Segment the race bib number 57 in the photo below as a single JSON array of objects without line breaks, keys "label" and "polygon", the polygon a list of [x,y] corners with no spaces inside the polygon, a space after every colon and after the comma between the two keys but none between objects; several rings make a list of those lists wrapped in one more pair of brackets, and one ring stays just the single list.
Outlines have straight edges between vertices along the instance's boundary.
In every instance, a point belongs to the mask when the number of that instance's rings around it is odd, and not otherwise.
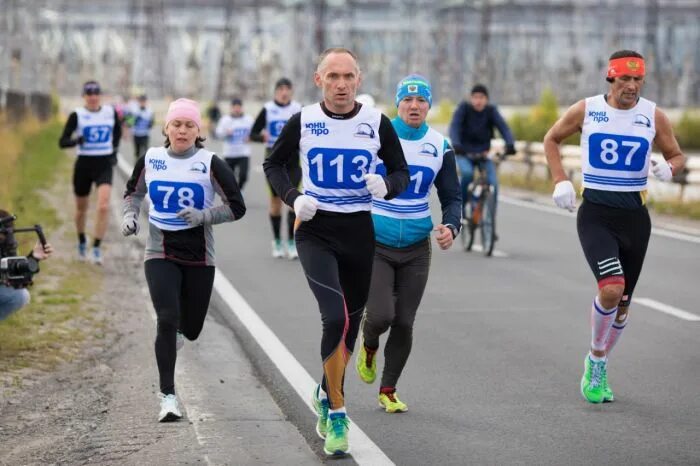
[{"label": "race bib number 57", "polygon": [[109,141],[111,135],[112,127],[107,125],[97,125],[95,126],[88,126],[83,128],[83,134],[84,142],[89,143],[104,143]]},{"label": "race bib number 57", "polygon": [[599,133],[594,133],[589,138],[589,162],[592,167],[602,169],[622,171],[639,171],[644,168],[646,161],[646,157],[649,151],[649,144],[647,140],[643,138],[634,136]]}]

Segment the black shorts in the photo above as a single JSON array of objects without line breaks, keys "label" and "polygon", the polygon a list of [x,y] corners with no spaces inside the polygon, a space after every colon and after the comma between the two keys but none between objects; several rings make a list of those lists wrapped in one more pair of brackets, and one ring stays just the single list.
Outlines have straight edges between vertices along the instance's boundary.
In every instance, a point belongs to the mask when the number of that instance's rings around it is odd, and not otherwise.
[{"label": "black shorts", "polygon": [[633,292],[641,272],[651,232],[651,223],[646,207],[634,209],[613,208],[585,200],[578,210],[577,223],[578,234],[586,259],[598,282],[599,289],[608,284],[624,284],[624,291],[620,306],[629,306]]},{"label": "black shorts", "polygon": [[[299,162],[299,158],[297,157],[289,160],[286,167],[287,171],[290,181],[293,186],[298,188],[301,184],[302,178],[302,170]],[[282,197],[277,193],[276,193],[272,185],[271,185],[268,177],[265,177],[268,186],[269,192],[272,197]],[[270,155],[271,149],[266,147],[265,158],[266,158]]]},{"label": "black shorts", "polygon": [[73,181],[74,192],[76,196],[82,197],[89,195],[93,183],[97,186],[104,184],[112,185],[113,167],[117,158],[113,155],[109,156],[78,156],[74,166]]}]

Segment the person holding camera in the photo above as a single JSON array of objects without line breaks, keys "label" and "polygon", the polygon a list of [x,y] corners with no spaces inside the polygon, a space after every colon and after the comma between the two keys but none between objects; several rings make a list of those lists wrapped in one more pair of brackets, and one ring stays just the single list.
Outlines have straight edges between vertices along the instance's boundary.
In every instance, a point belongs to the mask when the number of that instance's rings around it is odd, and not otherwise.
[{"label": "person holding camera", "polygon": [[[164,147],[152,147],[136,163],[124,195],[121,231],[124,236],[138,235],[140,206],[147,193],[150,199],[148,230],[144,262],[145,274],[157,320],[155,351],[160,378],[160,422],[176,421],[182,417],[175,393],[174,375],[178,349],[184,344],[184,338],[194,342],[202,330],[207,313],[215,276],[213,225],[238,220],[244,216],[246,208],[233,172],[224,160],[204,148],[201,135],[202,124],[199,107],[195,101],[182,98],[171,103],[165,118],[164,134],[166,138]],[[224,203],[214,206],[215,193],[220,196]]]},{"label": "person holding camera", "polygon": [[93,182],[97,190],[97,214],[92,254],[93,263],[102,265],[101,242],[106,232],[109,215],[109,204],[113,172],[113,167],[116,163],[116,156],[121,136],[121,119],[113,106],[101,104],[101,87],[96,81],[87,81],[83,87],[84,106],[76,108],[69,116],[59,142],[61,148],[77,147],[77,157],[74,168],[73,183],[76,205],[75,223],[78,235],[78,260],[87,261],[87,241],[85,233],[89,196]]},{"label": "person holding camera", "polygon": [[[31,284],[31,280],[21,280],[11,279],[6,272],[0,266],[0,322],[15,312],[28,304],[30,300],[30,294],[26,287]],[[0,260],[14,258],[17,254],[17,244],[12,233],[14,225],[13,218],[7,211],[0,210],[0,219],[7,219],[7,221],[3,221],[0,230]],[[48,244],[43,245],[38,241],[26,258],[35,261],[45,260],[52,255],[53,251],[52,245]],[[3,265],[10,261],[5,260]]]}]

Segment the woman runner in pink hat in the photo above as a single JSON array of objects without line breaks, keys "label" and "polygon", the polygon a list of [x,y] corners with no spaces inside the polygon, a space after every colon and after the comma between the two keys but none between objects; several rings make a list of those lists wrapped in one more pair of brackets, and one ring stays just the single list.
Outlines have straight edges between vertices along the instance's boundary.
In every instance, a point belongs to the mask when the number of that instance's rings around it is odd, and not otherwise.
[{"label": "woman runner in pink hat", "polygon": [[[205,148],[200,134],[202,121],[198,104],[192,100],[182,98],[170,103],[163,130],[165,138],[164,146],[150,148],[136,163],[124,196],[121,230],[124,236],[135,235],[139,233],[139,211],[144,197],[147,193],[151,201],[148,214],[148,235],[144,259],[145,273],[151,297],[157,316],[157,331],[155,350],[160,379],[160,422],[175,421],[182,417],[175,394],[174,377],[177,350],[184,346],[184,338],[195,341],[201,332],[208,308],[214,280],[214,250],[213,225],[238,220],[245,214],[246,208],[233,172],[223,160]],[[224,200],[222,205],[214,206],[215,192]]]}]

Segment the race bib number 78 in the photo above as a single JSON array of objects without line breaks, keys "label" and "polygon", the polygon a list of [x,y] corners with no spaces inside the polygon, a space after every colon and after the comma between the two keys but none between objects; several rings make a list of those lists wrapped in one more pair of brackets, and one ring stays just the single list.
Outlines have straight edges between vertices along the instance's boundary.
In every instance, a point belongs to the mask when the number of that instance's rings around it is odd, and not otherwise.
[{"label": "race bib number 78", "polygon": [[202,210],[204,206],[204,190],[201,185],[194,183],[175,182],[163,181],[153,181],[149,184],[148,193],[154,208],[157,212],[168,213],[176,213],[185,208],[192,207]]},{"label": "race bib number 78", "polygon": [[594,133],[589,138],[589,162],[592,167],[602,169],[622,171],[639,171],[644,168],[649,150],[649,142],[644,138],[634,136],[599,133]]}]

